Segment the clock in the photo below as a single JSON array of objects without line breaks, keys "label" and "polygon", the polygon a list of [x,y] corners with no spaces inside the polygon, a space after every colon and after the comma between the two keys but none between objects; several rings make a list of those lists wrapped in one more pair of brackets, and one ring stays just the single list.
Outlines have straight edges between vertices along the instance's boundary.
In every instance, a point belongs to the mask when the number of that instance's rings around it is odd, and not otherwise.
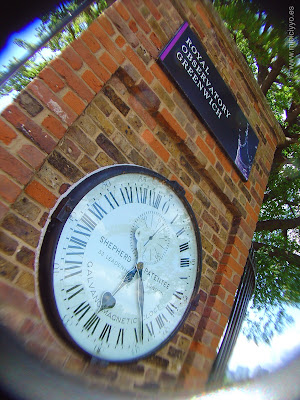
[{"label": "clock", "polygon": [[73,347],[91,357],[107,362],[125,363],[146,357],[160,349],[178,332],[189,312],[199,287],[201,268],[201,242],[197,222],[191,207],[185,197],[183,188],[176,181],[170,181],[159,174],[146,168],[134,165],[116,165],[101,169],[87,176],[70,188],[50,216],[43,235],[38,258],[38,273],[40,294],[45,313],[54,330]]}]

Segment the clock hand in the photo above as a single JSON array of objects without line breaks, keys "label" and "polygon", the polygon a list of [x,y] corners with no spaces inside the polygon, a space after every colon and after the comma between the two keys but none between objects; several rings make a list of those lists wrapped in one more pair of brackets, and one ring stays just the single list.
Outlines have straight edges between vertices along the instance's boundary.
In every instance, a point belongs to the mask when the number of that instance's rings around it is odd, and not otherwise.
[{"label": "clock hand", "polygon": [[141,341],[143,341],[143,317],[144,297],[144,287],[142,278],[143,264],[144,263],[140,262],[136,265],[136,269],[138,274],[138,289],[137,287],[138,295],[138,305],[139,309],[140,325],[140,329]]},{"label": "clock hand", "polygon": [[119,285],[112,293],[107,291],[102,296],[100,303],[96,312],[96,314],[100,312],[105,309],[113,308],[115,306],[116,302],[114,295],[125,285],[129,283],[133,279],[137,272],[136,266],[133,267],[133,268],[126,273],[123,279]]},{"label": "clock hand", "polygon": [[137,259],[136,270],[138,275],[137,292],[138,300],[138,304],[140,323],[140,331],[141,341],[143,341],[143,319],[144,297],[144,288],[142,276],[143,268],[143,262],[140,260],[142,244],[141,239],[141,233],[142,233],[141,229],[137,229],[135,233],[135,235],[137,242]]},{"label": "clock hand", "polygon": [[153,239],[153,237],[165,226],[163,225],[157,229],[153,235],[149,236],[149,238],[145,244],[143,245],[146,246],[147,245],[149,241]]}]

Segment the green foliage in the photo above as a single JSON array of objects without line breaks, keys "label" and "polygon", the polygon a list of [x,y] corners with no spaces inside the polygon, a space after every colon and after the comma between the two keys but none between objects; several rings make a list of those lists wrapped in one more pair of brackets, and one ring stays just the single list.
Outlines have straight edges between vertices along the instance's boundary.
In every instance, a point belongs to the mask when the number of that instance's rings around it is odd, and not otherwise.
[{"label": "green foliage", "polygon": [[291,72],[289,62],[289,44],[287,28],[278,22],[274,23],[272,17],[265,12],[257,2],[247,0],[215,0],[213,4],[223,19],[238,47],[244,56],[268,101],[275,116],[281,125],[286,136],[286,143],[276,150],[273,164],[259,218],[260,221],[271,221],[275,223],[279,219],[278,229],[272,230],[257,231],[254,236],[254,241],[256,246],[257,278],[256,288],[244,332],[248,338],[269,343],[274,333],[282,331],[292,320],[285,310],[287,306],[300,306],[300,289],[299,285],[300,271],[300,243],[299,226],[293,229],[286,229],[284,221],[289,221],[299,217],[300,207],[300,160],[299,119],[300,103],[299,40],[295,38],[294,57],[294,64]]},{"label": "green foliage", "polygon": [[[106,0],[96,0],[90,7],[86,9],[75,18],[50,40],[45,47],[38,52],[18,70],[16,74],[7,80],[0,90],[0,95],[7,95],[13,92],[20,92],[48,63],[76,38],[81,34],[96,17],[100,15],[107,6]],[[49,37],[52,33],[62,22],[64,18],[68,16],[77,9],[83,1],[81,0],[73,0],[61,3],[55,10],[47,12],[41,19],[41,23],[36,29],[36,36],[39,44],[47,37]],[[22,39],[16,39],[15,42],[18,46],[30,51],[36,47],[34,44],[27,42]],[[0,79],[11,70],[14,65],[17,65],[19,60],[15,59],[10,61],[3,72],[0,72]],[[45,49],[49,50],[45,55]]]}]

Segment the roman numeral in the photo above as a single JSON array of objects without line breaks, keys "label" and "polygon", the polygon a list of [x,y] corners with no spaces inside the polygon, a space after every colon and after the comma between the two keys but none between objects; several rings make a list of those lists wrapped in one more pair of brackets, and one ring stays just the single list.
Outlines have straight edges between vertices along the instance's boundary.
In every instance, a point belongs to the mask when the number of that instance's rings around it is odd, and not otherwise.
[{"label": "roman numeral", "polygon": [[161,201],[162,197],[160,194],[156,195],[155,191],[150,190],[149,195],[149,205],[153,206],[154,208],[158,209]]},{"label": "roman numeral", "polygon": [[106,323],[99,337],[99,339],[103,341],[105,338],[106,335],[106,342],[108,342],[110,335],[112,326],[111,325]]},{"label": "roman numeral", "polygon": [[96,225],[96,222],[86,214],[85,213],[81,219],[81,222],[85,225],[79,225],[78,223],[78,226],[83,227],[81,228],[86,229],[91,232],[95,229]]},{"label": "roman numeral", "polygon": [[180,252],[181,252],[185,251],[189,249],[189,245],[187,241],[186,243],[182,244],[179,246]]},{"label": "roman numeral", "polygon": [[189,258],[181,258],[180,261],[180,267],[185,268],[185,267],[189,267],[190,266],[190,262]]},{"label": "roman numeral", "polygon": [[[74,243],[76,245],[73,245],[69,244],[68,247],[69,248],[84,250],[87,244],[87,242],[80,239],[76,237],[72,236],[70,239],[70,242]],[[81,254],[83,253],[78,253]]]},{"label": "roman numeral", "polygon": [[[74,266],[66,267],[65,266],[64,271],[74,270],[75,270],[74,272],[73,272],[69,274],[64,277],[65,279],[76,275],[81,274],[82,271],[81,266],[82,265],[72,265]],[[80,269],[76,271],[77,268],[81,268]],[[65,262],[69,262],[71,261],[67,261]],[[74,264],[76,264],[75,262]]]},{"label": "roman numeral", "polygon": [[181,228],[176,234],[177,238],[178,237],[183,233],[184,233],[185,229],[183,228]]},{"label": "roman numeral", "polygon": [[148,323],[146,323],[146,326],[148,331],[150,335],[150,336],[154,336],[154,330],[152,322],[150,322],[150,327]]},{"label": "roman numeral", "polygon": [[178,213],[173,219],[171,222],[171,224],[173,224],[177,218],[178,217]]},{"label": "roman numeral", "polygon": [[[69,300],[71,299],[84,290],[83,286],[80,284],[78,284],[66,290],[66,293],[71,294],[67,299]],[[72,292],[74,293],[69,293]]]},{"label": "roman numeral", "polygon": [[92,207],[95,209],[89,209],[90,212],[94,215],[100,220],[102,220],[104,216],[104,213],[106,216],[107,212],[96,202],[95,201],[92,205]]},{"label": "roman numeral", "polygon": [[121,193],[125,204],[129,203],[133,203],[133,198],[132,187],[127,188],[127,187],[124,188],[125,192],[125,195],[122,188],[120,188]]},{"label": "roman numeral", "polygon": [[163,315],[165,314],[160,314],[155,318],[159,328],[160,329],[164,326],[165,322],[164,321],[168,322],[167,318]]},{"label": "roman numeral", "polygon": [[175,291],[173,294],[174,296],[180,300],[182,300],[183,297],[183,293],[178,291]]},{"label": "roman numeral", "polygon": [[[109,193],[111,200],[112,198],[112,203],[110,200],[108,196],[106,195],[104,196],[105,198],[108,202],[112,209],[115,209],[115,206],[119,207],[119,204],[112,193],[110,192]],[[115,205],[112,204],[114,203]]]},{"label": "roman numeral", "polygon": [[173,304],[171,302],[169,306],[169,303],[166,307],[166,308],[170,315],[174,316],[175,310],[177,310],[177,307]]},{"label": "roman numeral", "polygon": [[116,346],[120,345],[123,346],[124,338],[124,328],[120,328],[119,331],[117,340],[116,345]]},{"label": "roman numeral", "polygon": [[78,320],[79,322],[82,319],[91,308],[89,304],[84,301],[74,310],[74,314],[77,316],[81,314],[81,315]]},{"label": "roman numeral", "polygon": [[91,334],[95,334],[94,333],[100,321],[100,319],[94,312],[93,314],[86,322],[83,326],[83,328],[84,328],[88,331],[93,327]]},{"label": "roman numeral", "polygon": [[148,193],[148,188],[144,188],[140,187],[139,189],[139,191],[137,187],[136,188],[137,202],[139,203],[146,204],[147,197]]},{"label": "roman numeral", "polygon": [[134,328],[134,331],[136,343],[139,343],[139,336],[137,332],[137,330],[138,329]]}]

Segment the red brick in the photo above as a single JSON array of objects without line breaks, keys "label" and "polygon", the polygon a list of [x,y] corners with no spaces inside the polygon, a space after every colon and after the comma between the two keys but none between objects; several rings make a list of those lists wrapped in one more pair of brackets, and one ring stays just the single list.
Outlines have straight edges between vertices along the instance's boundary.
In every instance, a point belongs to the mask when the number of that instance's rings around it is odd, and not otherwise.
[{"label": "red brick", "polygon": [[166,108],[163,108],[160,114],[166,122],[170,127],[170,128],[174,130],[179,137],[180,139],[185,140],[187,136],[187,134],[186,133],[174,118]]},{"label": "red brick", "polygon": [[131,20],[128,25],[130,29],[133,33],[135,33],[139,30],[138,29],[137,25],[135,21]]},{"label": "red brick", "polygon": [[150,68],[152,72],[156,77],[162,85],[167,91],[169,93],[171,93],[173,90],[173,86],[169,79],[168,79],[166,75],[162,70],[157,64],[153,64]]},{"label": "red brick", "polygon": [[240,275],[236,274],[235,274],[232,279],[233,283],[238,287],[240,283],[241,277]]},{"label": "red brick", "polygon": [[224,264],[220,264],[217,270],[217,273],[219,273],[223,274],[229,278],[233,277],[232,276],[232,270],[228,265]]},{"label": "red brick", "polygon": [[231,312],[231,308],[226,304],[221,301],[217,297],[214,303],[214,309],[217,311],[219,311],[226,316],[229,316]]},{"label": "red brick", "polygon": [[153,32],[150,34],[150,38],[154,45],[155,45],[157,49],[161,49],[162,48],[162,44],[160,40],[154,32]]},{"label": "red brick", "polygon": [[51,115],[49,115],[43,120],[42,125],[43,126],[56,136],[57,138],[61,139],[64,135],[66,131],[66,128],[62,125],[60,121],[53,116]]},{"label": "red brick", "polygon": [[69,126],[74,122],[77,117],[76,113],[75,113],[60,99],[51,92],[39,79],[34,79],[26,88],[31,91],[37,97],[46,104],[49,109],[54,113],[65,123]]},{"label": "red brick", "polygon": [[200,4],[197,3],[196,6],[196,8],[201,18],[207,27],[208,28],[210,29],[211,28],[211,24],[209,19],[205,12],[202,8]]},{"label": "red brick", "polygon": [[26,188],[25,191],[28,195],[34,199],[39,203],[44,206],[48,208],[52,208],[55,204],[57,199],[57,197],[47,189],[40,183],[36,181],[32,181]]},{"label": "red brick", "polygon": [[43,80],[55,93],[59,92],[65,85],[61,78],[49,67],[45,67],[39,74],[39,78]]},{"label": "red brick", "polygon": [[113,60],[110,56],[108,52],[104,52],[99,58],[99,59],[101,62],[110,72],[112,74],[117,70],[118,66]]},{"label": "red brick", "polygon": [[12,124],[27,138],[28,138],[38,145],[41,149],[49,153],[55,148],[56,142],[47,134],[34,122],[25,115],[16,105],[12,104],[5,109],[2,114],[5,119]]},{"label": "red brick", "polygon": [[197,145],[205,155],[208,159],[212,165],[214,165],[216,161],[216,158],[207,145],[204,141],[199,135],[196,140],[196,143]]},{"label": "red brick", "polygon": [[71,68],[62,60],[58,58],[51,62],[52,69],[53,67],[66,81],[69,87],[73,89],[81,98],[89,102],[91,101],[93,97],[93,93],[91,91],[86,85],[80,78],[77,74],[75,74]]},{"label": "red brick", "polygon": [[0,120],[0,139],[4,144],[9,145],[17,136],[17,135],[4,121]]},{"label": "red brick", "polygon": [[230,307],[232,307],[234,303],[234,296],[232,295],[228,295],[226,302],[226,304]]},{"label": "red brick", "polygon": [[215,150],[215,154],[218,159],[219,160],[221,164],[227,172],[230,172],[232,169],[232,167],[229,161],[227,156],[225,156],[221,149],[217,146]]},{"label": "red brick", "polygon": [[104,82],[105,82],[109,79],[111,75],[104,69],[98,61],[96,57],[83,45],[82,41],[77,40],[71,44],[74,48],[83,59],[86,63],[100,79]]},{"label": "red brick", "polygon": [[214,285],[211,290],[210,295],[213,296],[217,296],[221,299],[224,300],[225,298],[226,293],[224,289],[218,285]]},{"label": "red brick", "polygon": [[166,163],[169,159],[170,155],[166,149],[164,147],[154,136],[147,128],[143,133],[142,136],[144,139],[150,146],[161,159]]},{"label": "red brick", "polygon": [[197,342],[193,341],[190,347],[190,351],[194,351],[212,360],[214,359],[216,355],[215,351],[210,348],[210,346],[208,347],[202,343]]},{"label": "red brick", "polygon": [[107,35],[105,31],[102,28],[97,21],[95,21],[90,25],[90,29],[99,41],[103,46],[114,58],[118,63],[118,64],[122,64],[125,59],[125,58],[112,41]]},{"label": "red brick", "polygon": [[153,58],[157,58],[158,54],[159,53],[157,48],[151,43],[143,33],[144,32],[139,31],[136,35],[142,45],[151,56]]},{"label": "red brick", "polygon": [[246,211],[253,221],[257,222],[258,218],[258,212],[253,209],[249,203],[247,203],[245,209]]},{"label": "red brick", "polygon": [[192,204],[194,197],[193,195],[189,190],[185,189],[185,196],[189,203]]},{"label": "red brick", "polygon": [[99,43],[91,32],[88,30],[81,34],[81,38],[93,53],[96,53],[101,47]]},{"label": "red brick", "polygon": [[83,63],[82,59],[79,56],[69,45],[66,49],[64,49],[61,55],[75,71],[79,71],[83,64]]},{"label": "red brick", "polygon": [[224,255],[222,259],[222,264],[226,264],[227,265],[234,271],[240,275],[242,275],[244,267],[244,265],[240,265],[238,262],[233,259],[233,257],[226,255]]},{"label": "red brick", "polygon": [[207,323],[206,329],[210,332],[211,332],[216,335],[216,336],[221,337],[223,332],[223,328],[217,324],[217,323],[211,320],[210,319]]},{"label": "red brick", "polygon": [[37,148],[31,144],[27,144],[22,146],[20,150],[18,151],[18,155],[25,161],[34,168],[36,169],[40,168],[46,157],[46,155]]},{"label": "red brick", "polygon": [[232,282],[224,276],[219,274],[216,276],[215,283],[219,284],[222,288],[225,288],[225,290],[234,295],[235,295],[236,289],[237,291],[237,286]]},{"label": "red brick", "polygon": [[115,41],[117,45],[121,48],[125,45],[126,42],[122,36],[118,36]]},{"label": "red brick", "polygon": [[114,6],[116,10],[122,18],[126,21],[128,21],[130,17],[129,13],[127,11],[123,5],[123,4],[119,2],[115,2],[117,3],[114,3]]},{"label": "red brick", "polygon": [[224,251],[224,254],[229,254],[236,259],[238,257],[239,253],[236,247],[232,245],[227,245]]},{"label": "red brick", "polygon": [[18,186],[4,175],[0,175],[0,194],[6,201],[10,203],[14,203],[14,202],[21,192],[21,188]]},{"label": "red brick", "polygon": [[194,28],[197,32],[200,38],[202,39],[206,36],[205,35],[203,31],[200,27],[199,24],[198,24],[196,19],[192,16],[190,16],[190,20]]},{"label": "red brick", "polygon": [[131,0],[123,0],[123,2],[128,10],[130,14],[131,14],[138,24],[144,31],[145,33],[149,33],[151,30],[151,29],[146,21],[140,13],[137,8],[134,4],[132,4]]},{"label": "red brick", "polygon": [[140,73],[150,85],[153,79],[153,75],[147,70],[145,65],[132,49],[130,46],[126,46],[126,48],[124,51],[124,53],[126,56]]},{"label": "red brick", "polygon": [[151,130],[153,130],[157,124],[156,122],[151,116],[137,100],[132,96],[130,96],[128,100],[128,103],[132,108],[139,116]]},{"label": "red brick", "polygon": [[87,70],[82,74],[82,78],[89,86],[95,93],[98,93],[101,89],[103,86],[101,82],[92,71],[88,70]]},{"label": "red brick", "polygon": [[105,30],[110,36],[114,35],[115,31],[111,23],[108,19],[105,14],[102,14],[97,20],[99,23]]},{"label": "red brick", "polygon": [[0,166],[4,172],[5,172],[22,184],[27,184],[31,178],[33,174],[33,172],[21,162],[12,155],[8,153],[5,149],[1,148],[0,149]]},{"label": "red brick", "polygon": [[145,3],[148,8],[153,16],[154,16],[155,19],[158,20],[161,18],[161,15],[155,6],[152,0],[144,0]]},{"label": "red brick", "polygon": [[213,150],[216,144],[215,140],[212,137],[212,136],[208,134],[205,139],[205,141],[212,150]]},{"label": "red brick", "polygon": [[67,104],[79,115],[83,112],[86,107],[86,106],[82,100],[72,92],[70,91],[66,93],[66,94],[63,98],[64,102]]}]

